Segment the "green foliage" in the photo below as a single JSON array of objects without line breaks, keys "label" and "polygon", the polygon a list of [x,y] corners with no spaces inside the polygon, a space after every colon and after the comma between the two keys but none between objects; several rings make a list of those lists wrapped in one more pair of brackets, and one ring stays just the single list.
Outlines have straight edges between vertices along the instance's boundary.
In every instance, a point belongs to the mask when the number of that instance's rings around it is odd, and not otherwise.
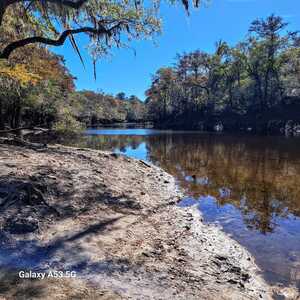
[{"label": "green foliage", "polygon": [[80,133],[83,131],[84,127],[82,123],[75,119],[70,108],[66,107],[59,112],[58,119],[54,124],[53,129],[58,133],[64,135],[72,135]]},{"label": "green foliage", "polygon": [[[97,93],[90,91],[80,91],[82,92],[77,92],[72,95],[76,102],[80,106],[80,110],[77,111],[77,118],[89,126],[95,126],[100,124],[104,124],[118,122],[138,122],[143,120],[146,118],[145,111],[145,107],[144,103],[134,96],[130,96],[129,100],[123,92],[120,100],[120,93],[114,97],[111,95],[107,95],[103,93]],[[71,105],[74,107],[74,104]]]},{"label": "green foliage", "polygon": [[199,50],[177,56],[175,67],[159,69],[153,77],[152,84],[147,93],[147,107],[149,115],[159,125],[195,128],[203,128],[203,123],[217,123],[227,118],[232,122],[238,123],[243,116],[245,121],[248,115],[252,121],[278,106],[287,104],[291,97],[295,99],[300,97],[299,37],[297,33],[285,32],[287,24],[279,17],[272,15],[265,20],[255,20],[250,27],[248,35],[245,40],[233,47],[222,41],[216,44],[215,52],[210,54]]},{"label": "green foliage", "polygon": [[0,127],[2,130],[5,126],[14,128],[26,125],[35,125],[51,127],[61,106],[63,106],[68,94],[74,90],[73,78],[67,70],[61,57],[50,52],[47,49],[38,47],[30,47],[23,52],[19,51],[14,54],[10,61],[0,61]]},{"label": "green foliage", "polygon": [[[17,29],[20,25],[30,33],[30,39],[24,40],[23,31],[21,34],[15,29],[16,39],[8,39],[0,52],[0,57],[4,58],[8,58],[14,50],[33,43],[41,43],[56,46],[62,45],[68,36],[71,42],[73,47],[82,60],[74,35],[81,33],[86,35],[89,41],[88,47],[94,60],[106,54],[114,47],[126,47],[133,39],[143,39],[152,38],[161,32],[161,27],[160,8],[161,2],[158,0],[147,1],[127,0],[83,0],[71,1],[47,0],[27,1],[17,0],[13,1],[3,0],[0,6],[0,28],[13,26]],[[11,20],[8,10],[18,11],[18,17],[17,22]],[[185,10],[189,9],[189,0],[182,0]],[[193,1],[194,6],[199,7],[200,0]],[[166,1],[173,4],[177,1]],[[23,42],[15,44],[15,40]]]}]

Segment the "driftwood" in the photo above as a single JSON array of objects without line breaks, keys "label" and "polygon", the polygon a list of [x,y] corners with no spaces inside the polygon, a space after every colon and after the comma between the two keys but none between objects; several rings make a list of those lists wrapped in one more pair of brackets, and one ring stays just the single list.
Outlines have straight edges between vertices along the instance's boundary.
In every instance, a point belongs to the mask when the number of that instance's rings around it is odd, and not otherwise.
[{"label": "driftwood", "polygon": [[25,140],[25,139],[15,136],[10,136],[12,137],[0,137],[0,144],[5,144],[18,146],[27,147],[34,150],[43,149],[47,147],[47,144],[35,143],[30,142]]},{"label": "driftwood", "polygon": [[146,167],[151,168],[152,166],[143,160],[140,160],[140,164],[141,163],[146,166]]},{"label": "driftwood", "polygon": [[22,133],[23,135],[23,136],[31,134],[36,135],[42,134],[50,131],[50,129],[38,127],[34,127],[33,129],[24,130],[26,131]]},{"label": "driftwood", "polygon": [[34,126],[26,126],[28,127],[23,127],[15,128],[11,129],[11,128],[3,130],[0,130],[0,135],[12,134],[16,133],[21,132],[24,130],[28,130],[27,131],[26,133],[22,133],[22,135],[27,135],[33,133],[35,134],[37,131],[38,135],[39,133],[43,133],[48,131],[50,130],[45,128]]}]

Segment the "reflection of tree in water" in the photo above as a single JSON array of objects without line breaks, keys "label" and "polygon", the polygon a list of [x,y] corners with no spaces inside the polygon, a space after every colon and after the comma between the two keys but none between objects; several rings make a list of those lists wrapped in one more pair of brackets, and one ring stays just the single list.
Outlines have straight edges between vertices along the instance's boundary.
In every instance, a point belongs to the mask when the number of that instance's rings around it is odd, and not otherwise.
[{"label": "reflection of tree in water", "polygon": [[[285,217],[290,213],[300,216],[300,201],[299,197],[300,187],[300,163],[297,151],[299,145],[299,141],[290,142],[285,144],[274,139],[270,142],[267,138],[243,137],[231,137],[208,135],[169,135],[165,136],[153,136],[147,137],[150,156],[153,161],[158,161],[162,167],[172,174],[176,176],[182,186],[190,196],[197,198],[203,195],[213,195],[217,200],[219,205],[232,204],[239,208],[243,214],[245,222],[249,228],[259,229],[263,233],[271,232],[275,226],[276,217]],[[220,195],[220,188],[230,189],[228,195]]]},{"label": "reflection of tree in water", "polygon": [[80,141],[76,141],[76,146],[112,151],[117,149],[124,153],[128,148],[137,149],[141,143],[145,142],[151,160],[157,163],[168,172],[175,176],[188,195],[197,198],[204,195],[210,195],[216,198],[219,205],[231,204],[240,209],[244,217],[245,222],[249,228],[257,229],[264,233],[272,232],[276,225],[276,217],[287,217],[289,213],[300,216],[300,158],[298,152],[300,140],[288,140],[272,138],[248,137],[184,134],[166,134],[162,135],[139,136],[135,135],[107,135],[83,137]]},{"label": "reflection of tree in water", "polygon": [[130,144],[131,148],[135,150],[136,149],[138,148],[142,141],[142,137],[141,136],[139,137],[135,136],[131,136],[131,140]]},{"label": "reflection of tree in water", "polygon": [[131,135],[133,136],[123,135],[95,135],[91,136],[84,136],[80,138],[76,138],[76,140],[70,140],[64,144],[69,144],[75,146],[92,148],[93,149],[108,151],[112,151],[117,149],[124,153],[126,152],[127,147],[131,147],[133,149],[137,149],[139,145],[143,142],[144,138],[143,136],[139,136]]}]

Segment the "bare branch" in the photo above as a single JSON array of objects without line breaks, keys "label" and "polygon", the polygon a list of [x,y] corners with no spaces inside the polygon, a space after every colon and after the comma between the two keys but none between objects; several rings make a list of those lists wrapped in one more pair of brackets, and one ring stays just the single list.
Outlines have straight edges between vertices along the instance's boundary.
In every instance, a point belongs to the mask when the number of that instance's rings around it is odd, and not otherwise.
[{"label": "bare branch", "polygon": [[32,44],[37,43],[54,46],[59,46],[63,45],[66,40],[68,36],[80,33],[89,33],[94,34],[99,36],[102,35],[112,35],[113,31],[122,25],[122,22],[119,23],[112,27],[108,29],[102,26],[100,28],[86,27],[81,27],[83,28],[65,30],[60,36],[57,40],[52,39],[39,36],[35,36],[23,39],[13,42],[6,46],[0,55],[0,59],[8,59],[12,52],[19,48]]}]

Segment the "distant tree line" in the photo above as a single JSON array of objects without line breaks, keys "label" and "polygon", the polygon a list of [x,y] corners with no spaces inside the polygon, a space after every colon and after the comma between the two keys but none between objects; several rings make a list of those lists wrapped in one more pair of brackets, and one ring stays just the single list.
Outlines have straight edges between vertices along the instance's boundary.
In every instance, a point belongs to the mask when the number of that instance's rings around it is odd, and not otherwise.
[{"label": "distant tree line", "polygon": [[266,19],[259,19],[252,22],[245,40],[232,47],[222,40],[218,42],[214,53],[207,53],[199,50],[189,53],[177,55],[175,66],[159,69],[153,77],[151,86],[146,93],[147,97],[146,103],[149,117],[154,120],[156,127],[199,129],[205,130],[220,129],[235,130],[239,129],[259,131],[265,131],[288,130],[289,125],[293,130],[300,120],[300,39],[298,33],[287,31],[287,25],[281,17],[272,15]]},{"label": "distant tree line", "polygon": [[[134,122],[153,121],[156,127],[163,128],[213,130],[226,130],[279,131],[300,130],[299,124],[300,118],[300,38],[297,32],[287,32],[287,25],[282,18],[273,15],[264,20],[255,20],[252,24],[245,40],[232,47],[223,41],[217,42],[215,53],[207,53],[199,50],[178,55],[174,66],[159,69],[153,77],[151,86],[146,92],[147,100],[143,102],[133,95],[128,97],[122,92],[114,96],[102,92],[82,91],[75,91],[74,78],[65,65],[63,57],[53,53],[44,46],[35,43],[16,48],[10,55],[9,60],[0,58],[0,131],[27,126],[40,126],[50,128],[63,132],[75,132],[85,127],[118,122]],[[1,26],[0,37],[0,49],[5,49],[10,42],[27,36],[32,30],[33,24],[24,17],[23,6],[17,6],[13,9],[7,9]]]},{"label": "distant tree line", "polygon": [[[100,122],[129,121],[140,121],[144,116],[144,105],[134,95],[128,99],[122,99],[101,93],[95,93],[86,91],[77,93],[74,89],[73,77],[65,67],[63,59],[47,50],[46,46],[57,47],[69,41],[82,64],[84,61],[76,41],[78,35],[85,36],[86,45],[94,66],[94,75],[96,79],[96,61],[109,53],[114,48],[127,47],[131,41],[135,40],[153,38],[161,33],[162,21],[160,14],[160,2],[155,1],[117,0],[99,1],[95,0],[0,0],[0,134],[10,128],[17,128],[21,126],[34,125],[46,126],[60,130],[79,130],[83,124],[90,125],[96,125]],[[200,7],[200,1],[179,0],[187,13],[191,7]],[[178,1],[166,1],[171,5]]]},{"label": "distant tree line", "polygon": [[73,113],[77,120],[89,126],[99,126],[103,124],[130,122],[143,122],[146,117],[146,111],[145,104],[140,99],[133,95],[126,97],[125,93],[121,92],[114,96],[103,93],[90,91],[81,91],[70,94],[69,99],[73,108]]}]

